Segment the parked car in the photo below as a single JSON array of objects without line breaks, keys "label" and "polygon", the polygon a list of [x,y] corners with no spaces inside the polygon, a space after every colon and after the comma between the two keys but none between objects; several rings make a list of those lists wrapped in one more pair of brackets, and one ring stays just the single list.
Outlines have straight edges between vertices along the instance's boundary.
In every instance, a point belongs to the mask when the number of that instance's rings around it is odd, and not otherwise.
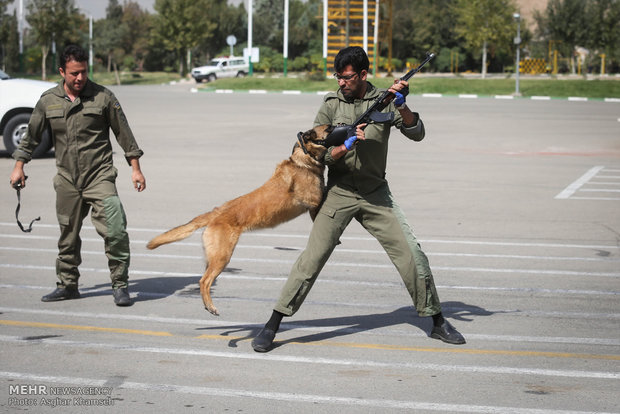
[{"label": "parked car", "polygon": [[192,68],[191,75],[197,83],[201,83],[203,80],[212,81],[216,80],[217,78],[236,77],[242,77],[247,75],[249,71],[249,63],[242,57],[220,57],[210,61],[208,65]]},{"label": "parked car", "polygon": [[[30,117],[33,110],[42,93],[56,85],[55,83],[34,80],[20,79],[16,79],[12,78],[4,72],[0,70],[0,132],[3,137],[4,146],[9,153],[13,153],[19,144],[27,128]],[[44,155],[51,149],[52,145],[51,133],[48,129],[43,135],[41,144],[33,151],[33,157],[40,157]]]}]

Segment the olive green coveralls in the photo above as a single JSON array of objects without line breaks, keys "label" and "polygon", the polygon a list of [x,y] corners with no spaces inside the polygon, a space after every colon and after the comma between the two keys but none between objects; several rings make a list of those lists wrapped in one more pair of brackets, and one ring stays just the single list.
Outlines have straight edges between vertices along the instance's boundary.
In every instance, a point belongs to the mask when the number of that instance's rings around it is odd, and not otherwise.
[{"label": "olive green coveralls", "polygon": [[43,93],[32,114],[27,131],[13,155],[13,159],[30,162],[32,152],[40,142],[45,128],[50,125],[55,149],[57,173],[53,180],[56,196],[56,210],[60,231],[58,246],[59,251],[56,266],[59,287],[76,287],[80,276],[78,267],[81,263],[81,243],[80,232],[83,220],[91,209],[91,219],[99,235],[103,238],[113,288],[127,287],[130,258],[129,238],[126,229],[126,216],[117,193],[115,182],[117,171],[113,164],[113,152],[109,130],[113,131],[127,159],[140,157],[144,154],[139,148],[119,103],[111,91],[89,80],[79,96],[72,103],[65,93],[63,81],[53,88]]},{"label": "olive green coveralls", "polygon": [[[425,134],[424,125],[418,116],[418,123],[411,127],[404,127],[400,113],[392,103],[383,110],[395,112],[395,118],[392,124],[369,124],[365,130],[365,140],[360,142],[343,157],[337,160],[331,159],[331,147],[327,152],[324,160],[328,168],[327,194],[313,225],[306,248],[299,257],[293,267],[274,310],[288,316],[292,315],[299,309],[349,223],[354,218],[372,235],[378,240],[399,272],[420,316],[431,316],[440,312],[441,308],[429,263],[403,213],[394,200],[385,177],[390,129],[394,125],[410,140],[421,141]],[[327,124],[331,125],[352,124],[374,101],[382,92],[369,83],[367,92],[363,99],[347,101],[341,92],[327,94],[314,122],[315,125]]]}]

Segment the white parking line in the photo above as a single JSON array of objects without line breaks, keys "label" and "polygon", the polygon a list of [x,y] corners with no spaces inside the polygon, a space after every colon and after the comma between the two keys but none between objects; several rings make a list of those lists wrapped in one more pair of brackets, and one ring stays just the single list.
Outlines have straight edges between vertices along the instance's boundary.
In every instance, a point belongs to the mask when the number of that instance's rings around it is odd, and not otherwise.
[{"label": "white parking line", "polygon": [[602,170],[605,166],[595,166],[588,171],[582,176],[574,182],[567,187],[554,198],[558,199],[568,199],[586,183]]}]

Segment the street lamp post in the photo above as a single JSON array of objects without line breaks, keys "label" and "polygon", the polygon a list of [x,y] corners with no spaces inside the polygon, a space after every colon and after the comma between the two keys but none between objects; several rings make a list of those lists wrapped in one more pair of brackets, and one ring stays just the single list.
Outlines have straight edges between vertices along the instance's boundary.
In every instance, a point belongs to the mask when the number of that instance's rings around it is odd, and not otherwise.
[{"label": "street lamp post", "polygon": [[93,75],[93,63],[94,65],[93,58],[93,20],[92,13],[89,17],[89,77],[92,81]]},{"label": "street lamp post", "polygon": [[516,48],[516,53],[515,72],[516,74],[515,93],[516,96],[520,96],[519,84],[520,66],[520,45],[521,41],[520,32],[520,19],[521,17],[519,13],[514,13],[513,16],[517,23],[517,35],[514,39],[514,43],[517,47]]},{"label": "street lamp post", "polygon": [[247,34],[248,39],[247,43],[249,66],[249,75],[252,76],[253,74],[252,48],[252,44],[253,20],[253,0],[248,0],[248,36]]},{"label": "street lamp post", "polygon": [[24,29],[24,25],[23,18],[24,20],[23,0],[19,0],[18,18],[19,52],[19,72],[23,74],[25,72],[24,61],[24,46],[23,41]]},{"label": "street lamp post", "polygon": [[284,28],[283,51],[283,73],[284,77],[287,77],[287,72],[288,50],[288,46],[289,12],[289,0],[285,0],[284,7]]}]

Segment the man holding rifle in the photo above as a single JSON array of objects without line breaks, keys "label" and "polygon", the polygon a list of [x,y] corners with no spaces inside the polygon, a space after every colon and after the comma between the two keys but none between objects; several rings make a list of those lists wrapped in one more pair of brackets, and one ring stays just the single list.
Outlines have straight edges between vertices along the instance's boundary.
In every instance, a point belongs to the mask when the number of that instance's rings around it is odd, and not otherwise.
[{"label": "man holding rifle", "polygon": [[[398,80],[389,88],[391,100],[382,112],[394,114],[392,121],[357,125],[341,144],[327,138],[329,145],[324,161],[328,168],[327,194],[315,219],[307,246],[294,265],[270,319],[252,342],[253,350],[264,353],[271,349],[283,316],[291,316],[299,309],[350,221],[354,218],[381,243],[401,276],[420,316],[430,316],[434,319],[431,337],[453,344],[464,344],[466,339],[442,316],[440,304],[427,258],[421,249],[402,211],[393,198],[385,177],[390,129],[394,126],[409,139],[420,142],[425,136],[424,126],[418,114],[410,110],[405,101],[408,90],[408,81]],[[334,63],[339,90],[326,96],[313,124],[352,125],[383,94],[368,81],[369,59],[361,47],[347,47],[337,54]]]}]

